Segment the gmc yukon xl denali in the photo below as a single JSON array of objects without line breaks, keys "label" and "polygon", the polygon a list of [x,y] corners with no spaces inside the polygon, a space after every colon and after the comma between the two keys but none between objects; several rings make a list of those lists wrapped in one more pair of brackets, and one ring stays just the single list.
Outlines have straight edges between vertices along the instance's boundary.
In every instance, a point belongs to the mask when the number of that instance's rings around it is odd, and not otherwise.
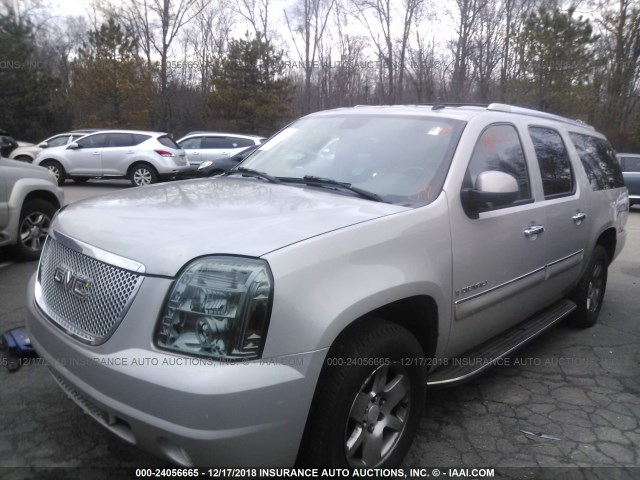
[{"label": "gmc yukon xl denali", "polygon": [[545,113],[495,103],[487,107],[434,105],[347,108],[316,113],[297,120],[269,140],[241,165],[219,177],[151,186],[78,202],[62,210],[53,221],[37,272],[30,283],[28,325],[32,341],[61,388],[98,422],[122,438],[181,465],[385,467],[400,463],[421,419],[428,385],[447,386],[469,379],[561,320],[583,328],[595,323],[603,301],[608,267],[625,245],[628,196],[614,152],[605,137],[586,124]]}]

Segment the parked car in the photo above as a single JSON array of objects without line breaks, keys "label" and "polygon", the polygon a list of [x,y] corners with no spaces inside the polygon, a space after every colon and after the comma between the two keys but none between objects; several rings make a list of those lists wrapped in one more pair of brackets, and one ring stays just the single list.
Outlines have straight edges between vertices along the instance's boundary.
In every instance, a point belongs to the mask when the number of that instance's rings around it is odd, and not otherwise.
[{"label": "parked car", "polygon": [[595,324],[604,299],[608,267],[625,245],[629,195],[608,139],[586,124],[541,112],[500,104],[485,107],[415,106],[358,107],[314,113],[293,123],[263,145],[234,170],[214,178],[152,186],[142,191],[124,191],[71,204],[55,218],[35,277],[30,281],[27,322],[31,340],[62,389],[90,415],[117,436],[181,465],[266,466],[387,467],[400,463],[421,423],[427,385],[445,387],[468,380],[561,320],[582,328]]},{"label": "parked car", "polygon": [[53,172],[61,186],[68,177],[79,183],[84,182],[91,178],[128,178],[134,186],[148,185],[162,179],[176,178],[189,169],[184,151],[166,133],[140,131],[110,130],[90,134],[63,146],[48,148],[39,153],[33,163],[47,168]]},{"label": "parked car", "polygon": [[4,130],[0,129],[0,156],[4,157],[8,157],[13,150],[19,146],[18,142],[10,135]]},{"label": "parked car", "polygon": [[226,157],[215,160],[210,160],[202,162],[198,167],[196,174],[197,177],[207,177],[217,175],[235,167],[257,149],[261,146],[259,145],[254,145],[253,147],[249,147],[236,154],[231,157]]},{"label": "parked car", "polygon": [[11,152],[8,158],[31,163],[36,156],[45,148],[56,147],[66,145],[81,138],[87,134],[92,132],[89,130],[73,130],[75,131],[55,135],[44,140],[36,145],[30,144],[24,146],[20,146]]},{"label": "parked car", "polygon": [[195,172],[200,164],[209,161],[214,161],[230,157],[241,152],[246,148],[264,143],[267,138],[251,135],[234,134],[215,132],[192,132],[177,141],[178,145],[186,151],[187,156],[192,172]]},{"label": "parked car", "polygon": [[34,260],[39,257],[54,214],[64,203],[63,191],[56,185],[55,180],[51,174],[43,169],[9,160],[4,158],[0,158],[0,246],[11,248],[16,257],[22,260]]},{"label": "parked car", "polygon": [[630,205],[640,204],[640,154],[619,153],[617,156],[620,163],[625,184],[629,191],[629,199]]}]

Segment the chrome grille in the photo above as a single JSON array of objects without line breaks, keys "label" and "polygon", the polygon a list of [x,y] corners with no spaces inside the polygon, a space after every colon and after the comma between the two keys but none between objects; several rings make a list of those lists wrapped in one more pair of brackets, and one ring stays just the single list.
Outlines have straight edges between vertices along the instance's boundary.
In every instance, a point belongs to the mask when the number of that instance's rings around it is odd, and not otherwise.
[{"label": "chrome grille", "polygon": [[[105,342],[113,333],[123,318],[143,279],[141,274],[98,260],[65,245],[56,239],[49,236],[44,246],[38,271],[38,287],[36,293],[36,300],[49,319],[72,336],[88,344],[97,345]],[[79,289],[74,287],[73,278],[82,279]],[[69,276],[64,278],[67,271]],[[75,246],[80,243],[74,241]]]}]

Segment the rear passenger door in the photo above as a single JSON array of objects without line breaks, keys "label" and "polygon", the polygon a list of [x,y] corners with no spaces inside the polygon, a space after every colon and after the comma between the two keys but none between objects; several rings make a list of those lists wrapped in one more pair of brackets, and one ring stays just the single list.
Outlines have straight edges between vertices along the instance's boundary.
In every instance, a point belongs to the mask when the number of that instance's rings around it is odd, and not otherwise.
[{"label": "rear passenger door", "polygon": [[562,135],[560,131],[552,127],[528,125],[528,135],[540,174],[544,199],[542,202],[546,208],[545,238],[546,242],[546,279],[543,295],[559,298],[566,294],[580,274],[584,260],[586,244],[589,232],[590,215],[580,185],[576,178],[576,172],[570,161],[567,145],[570,139]]},{"label": "rear passenger door", "polygon": [[201,161],[212,161],[224,158],[228,158],[233,148],[232,143],[226,136],[207,136],[202,139],[201,148],[200,146]]},{"label": "rear passenger door", "polygon": [[138,151],[134,147],[149,138],[149,135],[136,134],[125,132],[109,133],[107,145],[102,152],[102,167],[103,175],[108,176],[122,176],[127,174],[128,167],[137,159],[136,154]]}]

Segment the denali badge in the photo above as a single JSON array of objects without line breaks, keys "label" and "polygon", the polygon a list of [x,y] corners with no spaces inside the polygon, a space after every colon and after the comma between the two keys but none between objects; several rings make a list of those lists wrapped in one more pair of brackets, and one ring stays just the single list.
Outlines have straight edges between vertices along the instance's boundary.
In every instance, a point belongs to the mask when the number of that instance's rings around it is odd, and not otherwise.
[{"label": "denali badge", "polygon": [[68,267],[63,265],[58,267],[57,267],[54,273],[54,281],[62,286],[65,290],[69,291],[76,296],[83,299],[89,295],[89,289],[92,283],[89,278],[74,274]]}]

